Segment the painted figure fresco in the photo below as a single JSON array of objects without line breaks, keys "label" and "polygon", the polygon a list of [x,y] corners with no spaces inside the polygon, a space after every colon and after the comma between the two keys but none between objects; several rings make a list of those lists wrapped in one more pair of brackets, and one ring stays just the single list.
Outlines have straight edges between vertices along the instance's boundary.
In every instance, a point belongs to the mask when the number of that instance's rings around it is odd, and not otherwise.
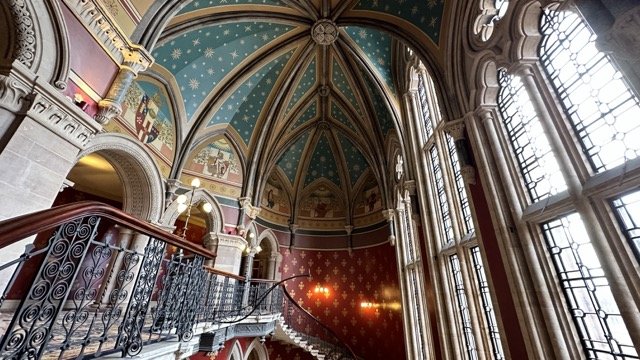
[{"label": "painted figure fresco", "polygon": [[290,207],[286,192],[279,178],[275,175],[271,175],[267,180],[261,201],[261,206],[271,211],[285,215],[290,215]]},{"label": "painted figure fresco", "polygon": [[382,210],[382,200],[379,188],[375,179],[375,178],[369,175],[366,181],[356,199],[354,213],[357,216],[366,215]]},{"label": "painted figure fresco", "polygon": [[300,216],[319,219],[328,218],[339,218],[345,216],[345,207],[341,199],[337,197],[330,188],[322,184],[321,184],[302,199],[300,206]]},{"label": "painted figure fresco", "polygon": [[228,142],[224,137],[220,137],[205,145],[196,150],[195,155],[188,164],[187,169],[202,175],[205,179],[208,178],[214,180],[224,180],[231,183],[241,185],[242,181],[241,167],[237,155]]},{"label": "painted figure fresco", "polygon": [[172,161],[173,156],[175,129],[172,118],[172,114],[166,94],[163,89],[148,81],[138,80],[132,84],[127,93],[125,98],[121,120],[140,142],[149,146],[154,150],[155,155],[159,155],[166,160]]}]

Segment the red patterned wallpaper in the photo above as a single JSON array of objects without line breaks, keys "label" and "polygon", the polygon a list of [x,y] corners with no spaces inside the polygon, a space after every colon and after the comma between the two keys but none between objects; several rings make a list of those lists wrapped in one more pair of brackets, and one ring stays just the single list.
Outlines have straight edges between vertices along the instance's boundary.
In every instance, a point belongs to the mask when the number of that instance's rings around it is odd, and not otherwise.
[{"label": "red patterned wallpaper", "polygon": [[267,341],[265,344],[269,356],[269,360],[316,360],[313,356],[299,347],[275,341]]},{"label": "red patterned wallpaper", "polygon": [[[283,249],[282,278],[311,271],[313,279],[301,278],[291,280],[286,283],[288,289],[294,299],[339,335],[341,339],[349,344],[357,355],[369,360],[380,359],[405,359],[402,318],[400,306],[401,299],[396,266],[395,249],[387,244],[374,247],[352,251],[351,255],[346,251],[323,251],[293,250],[290,254],[287,249]],[[329,289],[328,295],[313,292],[317,284]],[[376,304],[366,309],[360,305],[364,302]]]}]

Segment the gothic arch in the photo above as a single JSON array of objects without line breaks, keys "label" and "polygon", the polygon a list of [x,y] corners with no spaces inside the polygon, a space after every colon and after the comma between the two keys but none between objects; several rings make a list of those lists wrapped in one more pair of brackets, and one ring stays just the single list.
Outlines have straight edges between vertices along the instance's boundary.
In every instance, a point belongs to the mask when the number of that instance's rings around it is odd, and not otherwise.
[{"label": "gothic arch", "polygon": [[3,35],[0,42],[0,63],[8,68],[12,67],[15,60],[50,83],[61,89],[65,89],[69,68],[69,51],[68,36],[65,22],[58,2],[37,0],[25,1],[10,0],[0,3],[0,31]]},{"label": "gothic arch", "polygon": [[[203,189],[196,189],[195,192],[190,192],[186,194],[188,197],[193,196],[193,204],[195,205],[205,201],[212,205],[212,211],[208,213],[205,219],[208,232],[224,233],[224,219],[222,210],[217,200],[207,191]],[[178,201],[173,201],[166,209],[160,221],[161,225],[173,226],[180,214],[178,211]]]},{"label": "gothic arch", "polygon": [[255,351],[256,355],[257,355],[259,360],[268,360],[269,358],[268,354],[265,347],[263,343],[259,341],[259,338],[254,338],[254,339],[248,347],[245,353],[246,355],[245,360],[249,359],[250,355]]},{"label": "gothic arch", "polygon": [[240,345],[239,341],[236,340],[233,345],[232,348],[231,353],[229,357],[230,360],[240,360],[244,359],[244,358],[241,345]]},{"label": "gothic arch", "polygon": [[123,210],[141,219],[155,222],[159,220],[162,212],[164,194],[162,178],[155,162],[142,146],[134,140],[118,134],[98,134],[78,156],[77,160],[91,153],[97,153],[110,162],[115,169],[123,184],[124,191]]}]

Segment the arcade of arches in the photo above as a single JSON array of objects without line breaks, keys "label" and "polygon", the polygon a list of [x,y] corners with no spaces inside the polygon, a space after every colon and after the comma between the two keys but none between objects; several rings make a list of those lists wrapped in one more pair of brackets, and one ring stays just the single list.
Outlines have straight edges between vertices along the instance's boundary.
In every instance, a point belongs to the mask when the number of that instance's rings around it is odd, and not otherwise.
[{"label": "arcade of arches", "polygon": [[[285,283],[295,300],[338,334],[362,359],[637,359],[640,348],[640,174],[640,10],[637,0],[402,0],[6,0],[0,4],[0,220],[75,201],[100,200],[179,235],[189,222],[184,238],[218,254],[208,265],[220,270],[252,278],[277,280],[308,271],[314,276]],[[244,338],[229,340],[217,359],[304,359],[311,355],[268,339]],[[25,241],[1,250],[0,264],[13,260],[24,250]],[[194,204],[190,218],[179,211],[178,196],[185,194]],[[321,296],[313,291],[318,285],[329,290]],[[196,352],[192,359],[211,358]],[[113,227],[113,237],[125,237]]]}]

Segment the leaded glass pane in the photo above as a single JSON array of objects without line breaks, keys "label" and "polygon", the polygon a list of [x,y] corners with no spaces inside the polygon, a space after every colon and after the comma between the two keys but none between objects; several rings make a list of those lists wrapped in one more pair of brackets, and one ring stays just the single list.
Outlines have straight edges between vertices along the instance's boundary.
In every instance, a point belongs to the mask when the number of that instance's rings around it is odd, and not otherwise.
[{"label": "leaded glass pane", "polygon": [[633,192],[613,200],[612,203],[617,215],[619,223],[623,230],[625,235],[635,251],[636,255],[640,257],[640,191]]},{"label": "leaded glass pane", "polygon": [[477,246],[470,249],[474,267],[479,291],[486,320],[487,320],[488,330],[491,342],[493,358],[499,360],[504,359],[504,356],[499,331],[493,307],[490,293],[479,248]]},{"label": "leaded glass pane", "polygon": [[443,227],[444,239],[446,243],[452,242],[454,238],[453,226],[450,213],[444,180],[440,163],[437,147],[434,145],[429,149],[432,168],[432,173],[436,188],[438,204]]},{"label": "leaded glass pane", "polygon": [[512,75],[508,75],[502,68],[499,72],[500,91],[498,97],[498,105],[508,137],[514,151],[523,180],[532,202],[535,202],[566,189],[566,185],[558,163],[553,153],[542,125],[534,108],[530,98],[519,77]]},{"label": "leaded glass pane", "polygon": [[596,37],[576,13],[546,9],[543,13],[541,24],[541,32],[545,35],[540,47],[540,59],[560,98],[566,112],[570,119],[583,150],[595,172],[599,172],[613,168],[622,164],[626,161],[637,157],[640,153],[640,142],[636,139],[640,138],[640,102],[630,89],[617,68],[610,58],[596,48]]},{"label": "leaded glass pane", "polygon": [[455,293],[458,310],[460,314],[460,319],[464,337],[466,352],[468,359],[477,359],[478,357],[472,327],[470,315],[461,272],[460,264],[458,256],[455,254],[449,257],[455,288]]},{"label": "leaded glass pane", "polygon": [[421,110],[423,118],[426,138],[430,138],[433,134],[433,122],[431,117],[431,113],[429,107],[427,92],[425,81],[423,77],[419,75],[418,90],[418,94],[419,94]]},{"label": "leaded glass pane", "polygon": [[456,189],[461,210],[466,234],[470,233],[474,231],[474,226],[468,198],[461,171],[460,164],[453,138],[449,135],[445,134],[449,156],[452,164]]},{"label": "leaded glass pane", "polygon": [[633,345],[628,331],[624,323],[599,260],[589,238],[579,214],[575,213],[541,225],[546,240],[548,249],[554,264],[572,316],[579,332],[586,357],[590,359],[637,359],[637,352]]}]

